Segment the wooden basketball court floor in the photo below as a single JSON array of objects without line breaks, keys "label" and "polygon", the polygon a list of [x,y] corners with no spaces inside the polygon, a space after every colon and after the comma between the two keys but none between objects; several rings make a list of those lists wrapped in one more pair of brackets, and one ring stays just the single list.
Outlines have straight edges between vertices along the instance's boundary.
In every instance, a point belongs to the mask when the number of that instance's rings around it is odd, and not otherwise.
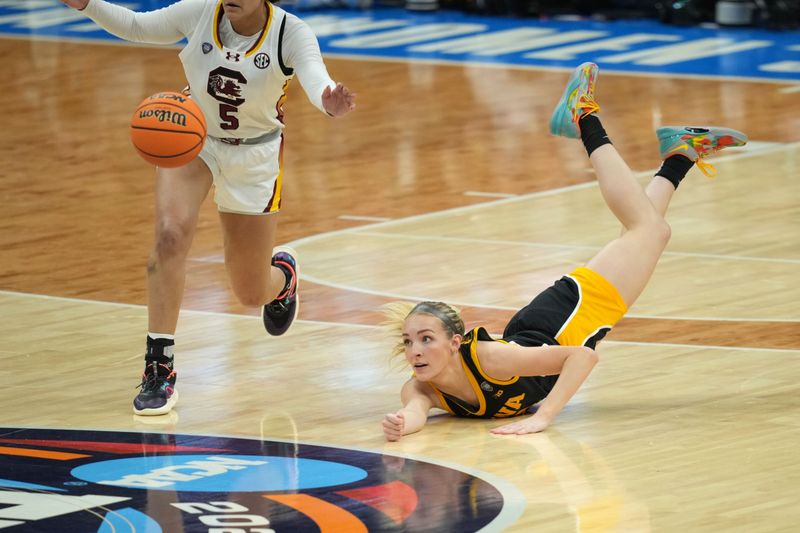
[{"label": "wooden basketball court floor", "polygon": [[[434,417],[423,432],[386,444],[379,425],[384,414],[399,408],[399,387],[408,374],[387,361],[389,342],[377,327],[379,304],[396,299],[440,299],[462,306],[468,325],[481,323],[498,333],[513,311],[563,273],[580,264],[619,230],[597,192],[581,144],[547,135],[547,119],[568,74],[561,71],[328,59],[330,73],[358,93],[358,109],[346,118],[330,121],[307,103],[295,81],[287,106],[284,206],[279,225],[279,242],[292,242],[300,254],[303,304],[299,322],[282,338],[268,338],[255,311],[239,307],[227,287],[215,208],[207,199],[191,255],[176,354],[181,401],[171,417],[134,417],[130,405],[141,368],[146,323],[144,265],[152,237],[152,170],[136,156],[128,140],[127,123],[134,105],[150,93],[183,87],[175,50],[5,39],[0,41],[7,96],[0,102],[0,168],[2,197],[0,293],[0,422],[7,427],[80,428],[209,434],[287,439],[369,449],[446,461],[505,478],[523,493],[526,509],[509,531],[795,531],[800,517],[800,398],[797,384],[800,380],[800,153],[797,97],[780,84],[601,73],[597,94],[610,137],[644,182],[659,163],[654,127],[672,123],[722,124],[748,132],[752,146],[717,158],[719,177],[710,181],[694,169],[679,190],[668,216],[674,237],[645,294],[599,349],[601,364],[545,434],[496,438],[487,431],[500,423]],[[448,513],[447,490],[443,487],[440,513]]]}]

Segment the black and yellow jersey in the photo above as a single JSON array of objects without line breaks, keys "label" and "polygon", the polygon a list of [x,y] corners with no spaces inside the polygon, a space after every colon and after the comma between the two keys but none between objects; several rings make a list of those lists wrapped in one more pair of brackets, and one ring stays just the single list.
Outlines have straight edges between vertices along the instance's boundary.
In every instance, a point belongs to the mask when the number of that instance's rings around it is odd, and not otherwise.
[{"label": "black and yellow jersey", "polygon": [[477,341],[512,342],[524,346],[558,345],[555,340],[542,333],[528,331],[500,340],[495,340],[481,327],[476,327],[465,335],[460,348],[462,363],[469,381],[478,398],[479,404],[476,406],[440,391],[435,386],[431,385],[439,398],[441,406],[455,416],[475,418],[503,418],[524,414],[533,405],[545,398],[551,389],[558,376],[516,376],[507,380],[494,379],[486,375],[482,369],[477,354]]}]

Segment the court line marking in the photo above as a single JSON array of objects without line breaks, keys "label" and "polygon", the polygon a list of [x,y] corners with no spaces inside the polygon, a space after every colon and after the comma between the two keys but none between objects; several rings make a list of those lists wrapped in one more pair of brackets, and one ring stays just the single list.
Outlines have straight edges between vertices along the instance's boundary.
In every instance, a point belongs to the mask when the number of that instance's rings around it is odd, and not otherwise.
[{"label": "court line marking", "polygon": [[[625,317],[630,318],[695,321],[753,322],[761,322],[796,323],[800,320],[792,318],[736,317],[698,317],[642,314],[626,313]],[[302,279],[341,290],[356,292],[392,299],[407,301],[430,301],[430,296],[425,297],[381,291],[363,288],[354,288],[329,282],[316,281],[315,277],[303,273]],[[448,299],[448,303],[456,307],[466,307],[504,311],[517,311],[522,306],[504,306],[488,304],[479,304],[467,302],[459,302],[454,299]],[[529,298],[532,299],[534,295]]]},{"label": "court line marking", "polygon": [[676,343],[650,343],[638,341],[619,341],[607,340],[601,342],[619,345],[644,346],[652,346],[656,345],[661,347],[684,348],[712,349],[719,350],[742,351],[746,352],[755,350],[767,352],[781,353],[785,352],[792,353],[800,353],[800,349],[757,348],[753,347],[733,346],[699,345]]},{"label": "court line marking", "polygon": [[[484,209],[489,206],[497,206],[524,201],[535,198],[540,198],[562,194],[568,192],[597,187],[599,183],[595,180],[588,182],[561,187],[553,189],[522,194],[512,197],[486,201],[481,203],[455,207],[391,220],[353,228],[347,228],[320,233],[291,241],[292,245],[300,245],[336,235],[362,231],[366,228],[376,229],[457,214],[461,214]],[[715,164],[733,161],[740,159],[772,154],[776,152],[787,151],[792,148],[800,147],[800,141],[789,143],[783,143],[764,147],[753,153],[743,152],[722,156],[715,159]],[[633,173],[636,178],[652,177],[659,169],[652,169]]]},{"label": "court line marking", "polygon": [[[324,57],[355,61],[367,61],[408,64],[413,63],[441,66],[461,66],[473,68],[482,68],[569,73],[574,70],[574,66],[555,67],[540,65],[524,65],[509,63],[487,63],[471,61],[420,58],[390,57],[367,55],[357,55],[332,52],[323,52]],[[690,74],[684,73],[627,71],[603,68],[603,75],[655,78],[685,79],[707,81],[758,83],[767,83],[791,86],[797,84],[797,79],[783,79],[766,77],[736,76],[718,76],[703,74]],[[183,46],[173,45],[150,45],[142,43],[133,43],[125,41],[103,40],[81,37],[48,36],[40,35],[23,35],[6,32],[0,32],[0,38],[27,41],[38,41],[62,43],[89,44],[103,46],[120,46],[157,49],[181,50]]]},{"label": "court line marking", "polygon": [[[634,341],[623,341],[603,340],[603,344],[623,344],[647,346],[661,346],[683,348],[693,348],[715,350],[754,351],[800,353],[800,349],[790,349],[709,345]],[[98,300],[89,300],[69,297],[53,296],[4,290],[0,290],[0,296],[4,296],[48,300],[53,300],[85,305],[107,306],[140,310],[146,313],[146,306],[139,304],[131,304]],[[297,323],[322,326],[378,330],[383,329],[381,325],[357,324],[344,322],[296,319]],[[261,320],[261,316],[199,310],[181,309],[181,314],[205,316],[214,316],[234,319]],[[495,337],[501,336],[496,332],[491,334]]]},{"label": "court line marking", "polygon": [[[291,241],[290,245],[297,248],[315,241],[338,236],[363,233],[408,223],[422,221],[440,217],[463,214],[516,202],[521,202],[536,198],[541,198],[596,187],[599,182],[594,181],[493,200],[465,206],[460,206],[362,226],[320,233]],[[342,290],[395,299],[424,301],[430,298],[425,297],[370,289],[332,282],[304,272],[302,278],[318,284]],[[759,144],[756,151],[743,150],[739,152],[725,155],[715,159],[716,164],[757,157],[790,150],[800,146],[800,141],[791,143]],[[670,316],[672,320],[704,320],[766,322],[795,322],[798,320],[786,318],[739,318],[723,317],[703,318]],[[453,305],[502,310],[517,310],[517,307],[500,306],[467,302],[451,301]],[[634,172],[634,176],[638,179],[653,176],[657,169]],[[668,318],[656,315],[628,314],[632,318],[644,318],[663,319]],[[682,255],[704,257],[703,254],[671,251],[666,253],[677,256]],[[788,259],[778,261],[794,264],[800,261]],[[727,256],[708,254],[715,258],[736,257]],[[759,257],[745,260],[759,261]],[[201,258],[194,260],[205,261]]]},{"label": "court line marking", "polygon": [[348,215],[344,214],[336,217],[341,220],[362,221],[375,222],[379,222],[393,220],[389,217],[366,216],[356,215]]},{"label": "court line marking", "polygon": [[[374,232],[368,231],[359,231],[355,234],[386,238],[417,240],[429,240],[433,241],[511,245],[519,247],[527,246],[534,247],[586,250],[599,250],[604,246],[576,245],[538,242],[534,241],[522,241],[439,236],[430,236],[411,234]],[[764,262],[794,264],[800,264],[800,259],[773,258],[752,256],[726,255],[694,252],[679,252],[666,250],[662,255],[670,255],[674,256],[724,260]]]},{"label": "court line marking", "polygon": [[513,193],[489,192],[477,191],[464,191],[463,196],[478,197],[503,198],[515,197],[519,195]]}]

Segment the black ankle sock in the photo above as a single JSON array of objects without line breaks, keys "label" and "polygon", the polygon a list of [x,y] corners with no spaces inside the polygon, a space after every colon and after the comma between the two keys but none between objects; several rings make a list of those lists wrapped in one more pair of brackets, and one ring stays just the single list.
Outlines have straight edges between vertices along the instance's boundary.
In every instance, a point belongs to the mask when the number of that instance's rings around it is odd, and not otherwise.
[{"label": "black ankle sock", "polygon": [[148,334],[147,341],[145,359],[147,363],[154,361],[172,368],[173,366],[173,354],[174,340],[161,338],[155,339],[151,338]]},{"label": "black ankle sock", "polygon": [[580,118],[578,122],[581,139],[589,156],[598,148],[603,145],[611,143],[598,117],[594,114],[589,114]]},{"label": "black ankle sock", "polygon": [[661,169],[655,174],[670,181],[676,189],[682,180],[695,163],[683,155],[678,154],[667,158],[663,163]]}]

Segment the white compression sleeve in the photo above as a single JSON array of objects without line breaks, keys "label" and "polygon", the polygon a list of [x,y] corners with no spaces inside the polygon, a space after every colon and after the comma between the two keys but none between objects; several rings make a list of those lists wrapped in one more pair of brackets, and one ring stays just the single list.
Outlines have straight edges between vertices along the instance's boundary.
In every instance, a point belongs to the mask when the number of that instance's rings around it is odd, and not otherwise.
[{"label": "white compression sleeve", "polygon": [[321,97],[324,88],[329,86],[333,89],[336,85],[329,75],[323,61],[317,39],[310,27],[298,18],[292,15],[287,15],[285,31],[283,38],[283,61],[287,67],[293,68],[310,102],[325,113]]},{"label": "white compression sleeve", "polygon": [[207,0],[181,0],[167,7],[152,11],[141,13],[135,12],[124,7],[101,0],[90,0],[83,12],[106,31],[127,41],[152,44],[170,44],[175,43],[188,36],[193,32],[202,14],[203,6]]}]

